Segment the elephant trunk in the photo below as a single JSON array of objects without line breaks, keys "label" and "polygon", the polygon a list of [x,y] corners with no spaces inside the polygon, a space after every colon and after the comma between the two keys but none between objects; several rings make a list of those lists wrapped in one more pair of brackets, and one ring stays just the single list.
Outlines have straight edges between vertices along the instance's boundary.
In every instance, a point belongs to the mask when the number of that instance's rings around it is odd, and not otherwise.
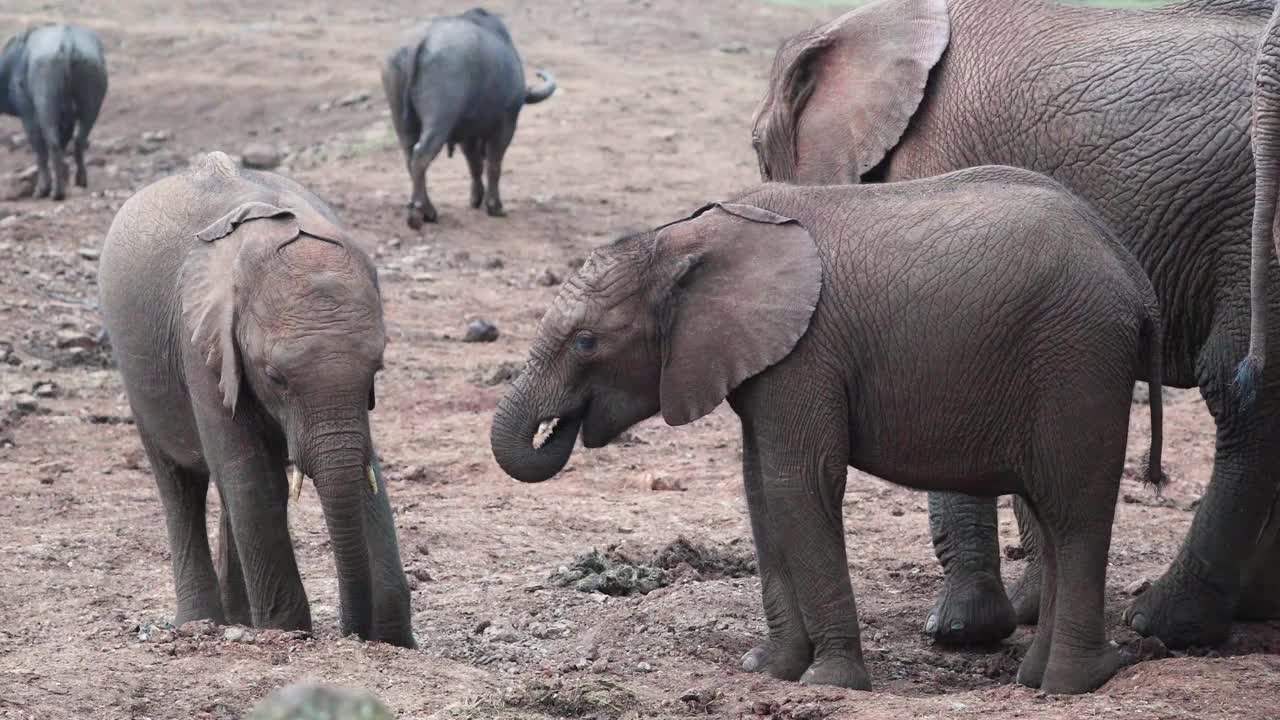
[{"label": "elephant trunk", "polygon": [[525,104],[534,104],[539,103],[549,98],[555,91],[557,87],[555,80],[551,73],[541,69],[537,74],[543,81],[543,86],[536,88],[531,87],[527,89]]},{"label": "elephant trunk", "polygon": [[491,429],[491,448],[497,462],[508,475],[522,482],[541,482],[554,476],[566,465],[573,450],[581,423],[580,417],[567,418],[554,414],[540,414],[525,389],[526,385],[520,382],[502,399],[495,413]]},{"label": "elephant trunk", "polygon": [[1277,6],[1263,36],[1255,62],[1252,125],[1252,147],[1255,164],[1255,199],[1251,241],[1251,316],[1249,353],[1237,371],[1234,390],[1241,411],[1248,411],[1252,406],[1265,362],[1268,303],[1268,276],[1270,255],[1274,239],[1277,194],[1277,185],[1280,180],[1280,7]]},{"label": "elephant trunk", "polygon": [[351,422],[347,420],[345,429],[321,429],[313,434],[314,440],[306,444],[303,455],[306,471],[313,479],[321,504],[334,554],[340,597],[340,629],[343,634],[356,634],[363,639],[371,639],[373,615],[371,566],[364,519],[366,499],[371,493],[370,447],[367,417],[354,429],[350,429]]}]

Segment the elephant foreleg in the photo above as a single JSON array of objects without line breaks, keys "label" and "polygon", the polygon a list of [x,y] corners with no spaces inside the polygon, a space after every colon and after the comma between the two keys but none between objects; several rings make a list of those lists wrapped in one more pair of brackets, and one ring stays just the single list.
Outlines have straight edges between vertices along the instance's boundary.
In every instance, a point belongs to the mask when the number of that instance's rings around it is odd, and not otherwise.
[{"label": "elephant foreleg", "polygon": [[925,633],[941,643],[960,645],[995,643],[1010,635],[1016,628],[1015,613],[1001,581],[996,504],[994,500],[952,493],[933,492],[929,494],[929,521],[935,552],[944,570],[944,586],[926,620]]},{"label": "elephant foreleg", "polygon": [[778,546],[769,529],[769,520],[765,502],[762,470],[758,444],[749,428],[749,421],[743,420],[743,464],[745,491],[755,546],[768,634],[766,641],[750,650],[742,659],[742,668],[748,672],[766,672],[775,677],[787,680],[798,680],[812,662],[813,647],[805,630],[804,620],[792,590],[793,584],[789,577]]},{"label": "elephant foreleg", "polygon": [[[1280,493],[1271,508],[1261,541],[1245,574],[1244,590],[1235,616],[1237,620],[1260,621],[1280,619]],[[1273,461],[1267,467],[1278,467]]]}]

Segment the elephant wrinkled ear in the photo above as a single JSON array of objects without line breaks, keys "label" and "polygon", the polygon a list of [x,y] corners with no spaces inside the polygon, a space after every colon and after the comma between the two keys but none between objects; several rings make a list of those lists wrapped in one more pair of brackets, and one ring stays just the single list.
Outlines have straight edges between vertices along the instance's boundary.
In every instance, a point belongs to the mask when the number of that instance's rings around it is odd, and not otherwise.
[{"label": "elephant wrinkled ear", "polygon": [[793,181],[796,163],[818,169],[805,174],[830,182],[854,182],[881,162],[901,138],[924,97],[928,77],[949,43],[950,22],[946,0],[875,0],[815,30],[786,42],[775,60],[770,92],[760,112],[768,111],[763,132],[772,157],[767,158],[773,180]]},{"label": "elephant wrinkled ear", "polygon": [[201,244],[188,257],[182,269],[182,305],[183,321],[193,346],[216,375],[224,406],[234,414],[240,392],[241,371],[239,354],[235,339],[237,287],[247,268],[251,270],[262,257],[298,236],[300,230],[293,212],[266,203],[250,202],[240,206],[195,235]]},{"label": "elephant wrinkled ear", "polygon": [[227,238],[206,248],[204,252],[192,252],[182,270],[183,297],[182,302],[183,320],[193,347],[217,376],[219,389],[224,406],[234,414],[240,386],[239,358],[234,338],[235,316],[234,265],[242,242],[237,239]]},{"label": "elephant wrinkled ear", "polygon": [[710,413],[741,383],[785,358],[807,330],[821,291],[822,269],[813,237],[797,222],[755,206],[723,204],[659,231],[654,255],[670,269],[670,327],[666,328],[659,396],[664,420],[671,425],[682,425]]}]

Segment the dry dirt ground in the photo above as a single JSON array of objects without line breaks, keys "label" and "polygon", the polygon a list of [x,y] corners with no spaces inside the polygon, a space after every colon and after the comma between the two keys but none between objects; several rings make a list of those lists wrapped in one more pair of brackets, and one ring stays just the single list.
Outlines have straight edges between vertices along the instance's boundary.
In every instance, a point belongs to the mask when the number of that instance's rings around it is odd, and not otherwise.
[{"label": "dry dirt ground", "polygon": [[[736,661],[765,630],[755,576],[723,577],[722,566],[749,565],[752,550],[740,483],[737,423],[726,408],[686,429],[644,422],[614,447],[576,454],[565,474],[540,486],[521,486],[500,473],[489,452],[488,424],[512,363],[518,364],[559,278],[592,248],[625,232],[653,226],[756,179],[747,126],[779,39],[838,11],[746,0],[692,3],[665,0],[498,1],[529,66],[553,69],[561,89],[548,103],[526,109],[503,179],[509,218],[494,220],[468,208],[464,161],[439,160],[430,181],[443,220],[419,235],[403,225],[408,186],[378,83],[378,61],[400,29],[418,19],[463,9],[434,1],[384,0],[370,10],[334,0],[264,6],[244,1],[67,0],[58,4],[10,0],[0,12],[0,35],[39,19],[76,18],[103,33],[112,85],[94,140],[91,188],[58,205],[32,199],[1,204],[0,277],[0,567],[0,718],[237,718],[274,687],[307,678],[372,689],[402,717],[990,717],[1263,718],[1280,716],[1280,628],[1242,625],[1225,648],[1135,664],[1093,695],[1057,699],[1014,685],[1011,678],[1032,634],[1027,628],[992,652],[954,652],[932,647],[919,630],[942,576],[929,548],[925,496],[854,473],[845,504],[848,547],[875,693],[809,689],[740,673]],[[333,202],[354,232],[380,259],[392,342],[374,419],[413,592],[417,652],[337,638],[333,568],[318,502],[309,489],[291,522],[317,627],[313,638],[238,630],[178,638],[166,627],[174,608],[167,543],[159,501],[108,354],[98,347],[94,256],[117,208],[134,190],[213,148],[235,153],[258,140],[286,149],[285,170]],[[1133,583],[1157,576],[1173,556],[1210,474],[1213,442],[1210,421],[1194,391],[1170,393],[1165,456],[1174,481],[1162,498],[1125,479],[1107,587],[1109,632],[1122,645],[1136,642],[1119,620]],[[559,586],[552,575],[595,547],[645,559],[682,538],[706,548],[701,569],[670,562],[673,584],[643,596],[615,597]],[[474,317],[496,322],[502,335],[490,345],[458,342]],[[18,171],[32,162],[21,142],[0,142],[0,173]],[[1147,444],[1146,406],[1134,405],[1130,467]],[[1003,545],[1016,547],[1016,529],[1006,501],[1000,515]],[[0,117],[0,140],[20,132],[16,119]],[[1023,563],[1006,559],[1006,576],[1016,578]]]}]

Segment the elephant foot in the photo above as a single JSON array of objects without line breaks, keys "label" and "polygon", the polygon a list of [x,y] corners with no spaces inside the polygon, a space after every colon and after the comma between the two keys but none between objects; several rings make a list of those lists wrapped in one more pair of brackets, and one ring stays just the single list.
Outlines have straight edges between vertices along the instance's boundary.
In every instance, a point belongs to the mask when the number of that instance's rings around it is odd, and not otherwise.
[{"label": "elephant foot", "polygon": [[1050,664],[1039,687],[1044,693],[1061,695],[1086,693],[1095,690],[1109,680],[1124,664],[1119,652],[1109,644],[1099,650],[1087,653],[1071,653],[1069,658],[1057,657]]},{"label": "elephant foot", "polygon": [[34,198],[45,198],[49,196],[51,191],[51,185],[46,181],[42,182],[38,180],[34,193]]},{"label": "elephant foot", "polygon": [[845,655],[830,655],[816,660],[804,673],[800,679],[801,684],[831,686],[856,690],[871,691],[871,685],[868,673],[863,663]]},{"label": "elephant foot", "polygon": [[470,207],[473,209],[478,209],[482,206],[484,198],[484,186],[477,183],[472,185],[470,193]]},{"label": "elephant foot", "polygon": [[803,647],[796,645],[790,649],[786,649],[783,644],[770,640],[753,648],[742,657],[741,666],[744,671],[751,673],[766,673],[775,678],[788,681],[799,680],[811,663],[811,654],[806,645]]},{"label": "elephant foot", "polygon": [[1264,621],[1280,619],[1280,568],[1270,574],[1256,578],[1252,584],[1246,588],[1235,613],[1235,620],[1252,621]]},{"label": "elephant foot", "polygon": [[970,571],[949,576],[935,605],[927,617],[924,632],[936,642],[946,645],[988,645],[997,643],[1012,634],[1016,628],[1015,613],[999,577],[986,571]]},{"label": "elephant foot", "polygon": [[429,201],[422,203],[416,201],[409,204],[407,216],[407,223],[410,228],[414,230],[420,230],[425,223],[435,223],[438,219],[438,213],[432,204]]},{"label": "elephant foot", "polygon": [[486,205],[486,212],[491,217],[505,217],[507,214],[501,203],[494,202],[496,203],[490,203]]},{"label": "elephant foot", "polygon": [[1019,665],[1015,680],[1017,684],[1038,690],[1042,685],[1048,662],[1048,642],[1040,642],[1037,637]]},{"label": "elephant foot", "polygon": [[1228,637],[1232,618],[1237,602],[1206,582],[1175,565],[1149,589],[1135,600],[1125,613],[1124,622],[1140,635],[1158,637],[1168,648],[1179,649],[1194,646],[1212,646],[1220,643]]},{"label": "elephant foot", "polygon": [[199,604],[187,607],[179,607],[173,621],[174,627],[179,627],[184,624],[190,622],[207,620],[218,626],[223,626],[228,624],[221,607]]},{"label": "elephant foot", "polygon": [[74,180],[75,185],[82,188],[87,188],[87,173],[83,170],[77,170]]},{"label": "elephant foot", "polygon": [[66,195],[64,189],[58,188],[60,189],[53,190],[51,194],[51,200],[58,202],[65,200]]},{"label": "elephant foot", "polygon": [[1036,625],[1038,621],[1042,584],[1042,572],[1039,560],[1028,562],[1022,576],[1013,586],[1009,593],[1009,597],[1012,605],[1015,621],[1018,625]]}]

